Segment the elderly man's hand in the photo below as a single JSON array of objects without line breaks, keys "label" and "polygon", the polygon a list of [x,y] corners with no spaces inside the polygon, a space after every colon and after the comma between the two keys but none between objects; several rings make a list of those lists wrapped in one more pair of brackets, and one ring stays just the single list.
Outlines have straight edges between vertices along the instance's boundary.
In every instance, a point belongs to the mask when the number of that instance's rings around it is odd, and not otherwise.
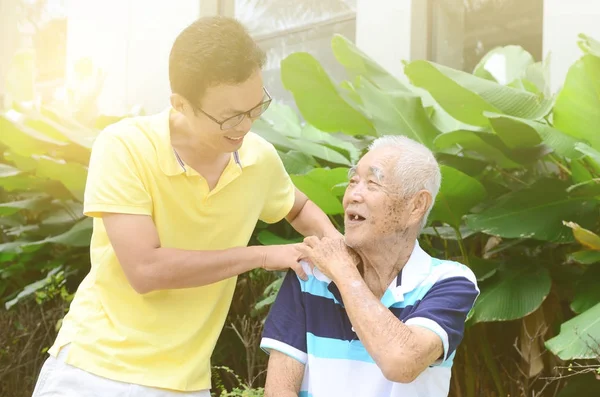
[{"label": "elderly man's hand", "polygon": [[346,245],[343,235],[334,238],[328,237],[319,238],[312,236],[304,239],[304,244],[297,245],[297,249],[301,252],[303,259],[307,259],[310,263],[318,268],[324,275],[335,281],[335,276],[337,272],[349,269],[355,269],[360,262],[360,257],[351,248]]}]

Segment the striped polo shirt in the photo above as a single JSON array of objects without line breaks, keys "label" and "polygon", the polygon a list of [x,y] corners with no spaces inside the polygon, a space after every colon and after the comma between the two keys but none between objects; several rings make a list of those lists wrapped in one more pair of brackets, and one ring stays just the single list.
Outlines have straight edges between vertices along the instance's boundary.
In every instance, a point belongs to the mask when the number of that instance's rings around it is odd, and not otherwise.
[{"label": "striped polo shirt", "polygon": [[354,331],[344,307],[342,298],[337,286],[317,269],[312,272],[306,266],[308,281],[300,280],[293,271],[288,272],[266,321],[260,346],[268,352],[272,349],[278,350],[306,365],[300,393],[301,397],[327,397],[344,396],[373,397],[440,397],[448,395],[453,361],[456,349],[463,337],[465,319],[479,293],[475,276],[469,268],[459,263],[432,258],[416,244],[407,263],[382,296],[381,301],[396,317],[407,325],[422,326],[436,333],[443,342],[444,356],[425,370],[412,383],[402,384],[387,380],[365,348]]}]

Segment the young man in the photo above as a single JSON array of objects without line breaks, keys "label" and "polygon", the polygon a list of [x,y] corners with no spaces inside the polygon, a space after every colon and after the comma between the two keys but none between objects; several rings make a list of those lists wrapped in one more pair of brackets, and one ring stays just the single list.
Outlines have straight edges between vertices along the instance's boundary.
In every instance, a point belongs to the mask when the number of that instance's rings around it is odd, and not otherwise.
[{"label": "young man", "polygon": [[377,397],[443,397],[448,395],[454,354],[463,336],[465,320],[479,293],[475,276],[469,268],[459,263],[432,258],[418,246],[417,240],[440,187],[441,174],[433,154],[422,145],[403,136],[385,136],[374,141],[369,151],[350,172],[350,178],[343,202],[345,213],[345,237],[326,238],[308,237],[299,248],[303,255],[316,268],[307,280],[300,280],[292,273],[288,272],[266,322],[261,347],[270,352],[265,393],[266,397],[308,396],[315,397],[344,396]]},{"label": "young man", "polygon": [[85,195],[84,213],[94,218],[94,230],[91,242],[91,270],[80,286],[38,380],[34,397],[57,396],[210,396],[210,358],[230,306],[238,274],[257,268],[269,270],[294,269],[300,277],[306,277],[298,261],[300,254],[296,245],[246,247],[258,219],[271,223],[285,218],[303,235],[325,236],[338,234],[326,215],[294,187],[273,146],[249,131],[253,121],[267,109],[271,99],[260,78],[265,55],[239,23],[232,19],[213,17],[199,19],[178,36],[171,51],[169,69],[172,92],[170,108],[160,114],[123,120],[102,132],[93,146]]}]

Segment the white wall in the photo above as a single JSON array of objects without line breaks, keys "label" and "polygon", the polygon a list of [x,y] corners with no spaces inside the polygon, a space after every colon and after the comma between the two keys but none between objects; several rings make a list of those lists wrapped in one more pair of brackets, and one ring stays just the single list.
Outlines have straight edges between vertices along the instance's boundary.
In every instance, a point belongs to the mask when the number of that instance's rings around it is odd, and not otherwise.
[{"label": "white wall", "polygon": [[577,35],[582,32],[600,41],[600,0],[544,0],[544,8],[543,48],[544,58],[550,53],[550,65],[551,83],[553,91],[557,91],[562,86],[568,70],[573,63],[583,55],[577,44]]},{"label": "white wall", "polygon": [[174,1],[156,0],[68,0],[67,6],[68,26],[67,49],[67,78],[72,77],[74,61],[83,57],[90,57],[95,65],[103,70],[106,75],[105,87],[99,100],[100,111],[107,114],[121,114],[128,111],[135,105],[142,105],[145,111],[149,113],[159,111],[168,105],[170,91],[168,76],[168,57],[172,43],[179,32],[200,15],[200,0],[178,0]]},{"label": "white wall", "polygon": [[357,0],[356,31],[356,43],[358,47],[396,77],[402,78],[403,74],[402,60],[409,60],[411,55],[411,20],[413,0]]}]

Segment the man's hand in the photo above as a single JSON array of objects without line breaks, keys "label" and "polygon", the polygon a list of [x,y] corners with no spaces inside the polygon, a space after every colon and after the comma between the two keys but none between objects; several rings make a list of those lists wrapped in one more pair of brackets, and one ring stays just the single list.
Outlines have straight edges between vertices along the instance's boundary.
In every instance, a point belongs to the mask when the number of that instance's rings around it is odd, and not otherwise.
[{"label": "man's hand", "polygon": [[302,259],[307,259],[312,265],[317,267],[324,275],[333,280],[335,272],[341,270],[346,267],[349,268],[355,268],[360,262],[360,258],[351,248],[347,246],[342,235],[336,238],[324,237],[322,239],[312,236],[304,239],[304,244],[301,244],[298,248],[302,255]]},{"label": "man's hand", "polygon": [[299,277],[304,280],[307,280],[308,278],[299,261],[302,254],[299,248],[303,244],[288,244],[286,245],[274,245],[261,247],[263,250],[262,268],[270,271],[287,270],[288,268],[294,270]]}]

